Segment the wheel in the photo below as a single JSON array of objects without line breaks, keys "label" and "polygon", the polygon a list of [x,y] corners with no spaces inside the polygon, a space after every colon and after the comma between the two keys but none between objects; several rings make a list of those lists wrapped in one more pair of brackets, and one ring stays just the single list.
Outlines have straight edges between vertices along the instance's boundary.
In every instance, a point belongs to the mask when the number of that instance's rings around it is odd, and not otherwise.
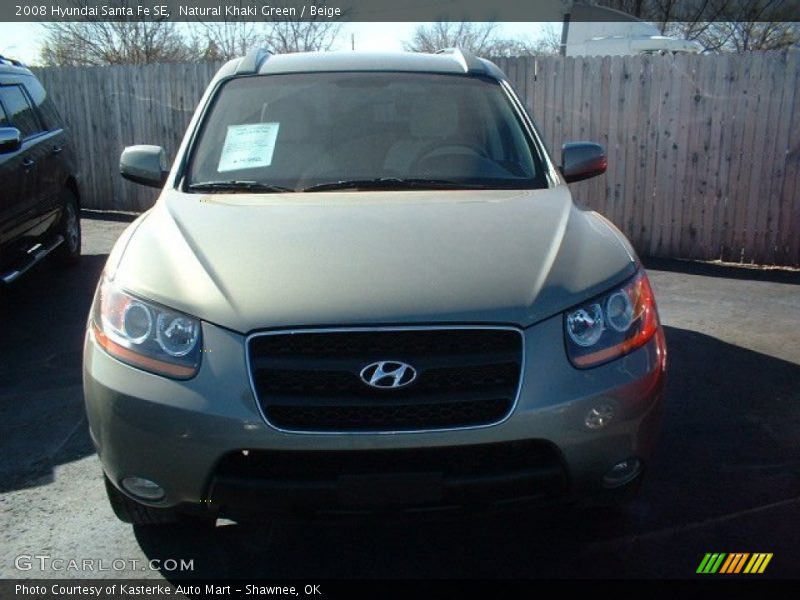
[{"label": "wheel", "polygon": [[64,242],[54,251],[53,256],[56,263],[61,266],[70,266],[76,264],[80,258],[81,248],[81,235],[79,211],[77,199],[73,192],[67,190],[62,193],[63,199],[63,204],[62,217],[59,226],[59,233],[64,237]]},{"label": "wheel", "polygon": [[138,526],[182,526],[196,528],[214,528],[216,521],[216,517],[212,515],[194,515],[182,514],[170,509],[152,507],[139,503],[125,495],[114,486],[104,473],[104,482],[109,502],[117,518],[126,523]]}]

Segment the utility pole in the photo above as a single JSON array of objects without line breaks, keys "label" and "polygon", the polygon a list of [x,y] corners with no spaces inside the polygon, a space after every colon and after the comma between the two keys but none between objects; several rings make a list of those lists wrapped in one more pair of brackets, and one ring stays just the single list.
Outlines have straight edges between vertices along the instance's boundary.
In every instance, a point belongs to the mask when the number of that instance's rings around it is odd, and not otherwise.
[{"label": "utility pole", "polygon": [[354,33],[351,33],[351,50],[354,51],[355,49],[355,37]]}]

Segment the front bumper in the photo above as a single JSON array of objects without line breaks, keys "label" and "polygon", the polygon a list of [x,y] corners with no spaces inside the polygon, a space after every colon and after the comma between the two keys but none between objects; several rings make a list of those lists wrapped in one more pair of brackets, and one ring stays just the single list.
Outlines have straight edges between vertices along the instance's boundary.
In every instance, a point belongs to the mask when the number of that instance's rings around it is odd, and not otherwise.
[{"label": "front bumper", "polygon": [[[576,370],[569,362],[564,351],[562,318],[558,315],[525,330],[525,360],[522,386],[515,410],[506,421],[489,427],[418,433],[318,434],[281,432],[267,424],[260,412],[249,382],[243,336],[209,324],[203,323],[204,355],[198,376],[188,381],[174,381],[129,367],[106,354],[88,335],[84,352],[84,391],[91,434],[108,477],[116,486],[125,477],[142,477],[158,483],[166,492],[159,502],[138,501],[161,507],[204,506],[224,514],[267,508],[348,509],[387,505],[412,506],[504,501],[523,497],[574,498],[602,490],[604,474],[616,463],[633,457],[645,462],[651,451],[660,418],[666,354],[662,330],[643,347],[620,359],[594,369]],[[601,406],[614,415],[601,430],[589,429],[585,422],[590,410]],[[465,471],[447,467],[459,457],[478,467]],[[313,465],[321,456],[329,456],[325,471]],[[496,459],[479,461],[496,450],[501,453]],[[270,466],[284,465],[279,477]],[[364,457],[368,468],[358,463]]]}]

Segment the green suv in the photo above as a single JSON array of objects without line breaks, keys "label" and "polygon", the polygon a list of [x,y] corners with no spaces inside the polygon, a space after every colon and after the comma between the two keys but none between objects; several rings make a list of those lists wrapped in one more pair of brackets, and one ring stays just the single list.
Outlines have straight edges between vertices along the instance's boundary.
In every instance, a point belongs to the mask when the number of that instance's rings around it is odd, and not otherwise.
[{"label": "green suv", "polygon": [[649,280],[628,241],[606,218],[574,204],[567,183],[603,173],[607,162],[601,146],[584,142],[565,144],[557,167],[503,73],[492,63],[456,50],[433,54],[314,53],[273,56],[257,52],[223,65],[201,100],[171,168],[159,146],[134,146],[123,151],[120,166],[124,178],[164,189],[154,207],[129,226],[109,256],[91,309],[84,351],[84,391],[91,434],[103,465],[110,500],[119,518],[138,524],[252,518],[274,511],[405,511],[620,497],[637,488],[651,451],[660,416],[667,353]]}]

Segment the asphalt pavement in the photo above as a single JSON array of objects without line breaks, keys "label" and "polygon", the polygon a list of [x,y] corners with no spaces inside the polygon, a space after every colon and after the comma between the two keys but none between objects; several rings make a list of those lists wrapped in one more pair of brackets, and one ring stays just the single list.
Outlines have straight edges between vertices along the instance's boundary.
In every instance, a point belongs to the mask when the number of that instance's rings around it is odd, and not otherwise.
[{"label": "asphalt pavement", "polygon": [[[81,344],[90,301],[109,249],[127,222],[84,217],[83,259],[77,268],[61,272],[44,263],[0,294],[0,577],[62,578],[79,576],[178,579],[182,577],[349,578],[692,577],[706,552],[770,552],[775,554],[764,576],[793,577],[800,575],[800,443],[800,274],[668,261],[646,261],[665,325],[669,352],[667,403],[661,436],[640,497],[623,512],[525,509],[502,513],[406,518],[395,517],[282,519],[258,525],[223,522],[213,531],[156,532],[119,523],[107,504],[98,460],[89,441],[81,391]],[[81,573],[55,569],[50,561],[57,559],[95,560],[95,571]],[[171,560],[194,561],[192,571],[173,571]],[[160,569],[150,570],[144,565],[155,558]]]}]

